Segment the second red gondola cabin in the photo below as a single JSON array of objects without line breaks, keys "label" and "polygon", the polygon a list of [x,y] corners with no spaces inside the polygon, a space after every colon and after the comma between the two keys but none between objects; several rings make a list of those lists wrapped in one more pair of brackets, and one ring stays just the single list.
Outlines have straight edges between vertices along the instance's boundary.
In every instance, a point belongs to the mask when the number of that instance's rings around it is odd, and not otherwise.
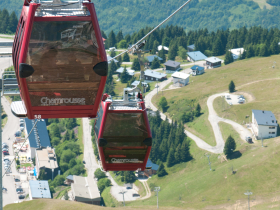
[{"label": "second red gondola cabin", "polygon": [[135,101],[128,101],[118,100],[114,101],[105,94],[101,102],[97,119],[95,123],[95,136],[103,169],[106,171],[133,171],[137,170],[144,171],[151,150],[152,142],[152,138],[145,106],[142,99],[138,99]]}]

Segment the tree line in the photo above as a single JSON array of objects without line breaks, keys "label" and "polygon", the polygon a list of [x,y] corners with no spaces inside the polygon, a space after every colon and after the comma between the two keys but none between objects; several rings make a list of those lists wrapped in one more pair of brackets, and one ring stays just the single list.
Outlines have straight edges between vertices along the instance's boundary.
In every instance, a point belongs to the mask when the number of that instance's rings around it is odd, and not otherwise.
[{"label": "tree line", "polygon": [[8,10],[6,9],[2,9],[4,10],[0,10],[0,33],[7,34],[12,34],[16,32],[18,21],[18,19],[16,15],[15,11],[14,11],[9,14]]},{"label": "tree line", "polygon": [[[208,29],[204,29],[189,31],[187,34],[182,27],[172,25],[157,30],[147,38],[147,42],[143,49],[152,50],[152,54],[159,53],[159,56],[166,60],[165,56],[167,53],[163,49],[158,52],[157,47],[161,45],[169,47],[168,55],[168,59],[173,60],[178,55],[184,59],[186,59],[186,50],[188,45],[195,44],[195,50],[203,53],[208,56],[218,56],[226,54],[229,49],[240,48],[245,48],[245,52],[241,59],[257,56],[267,56],[277,54],[279,54],[280,51],[278,43],[280,42],[280,30],[276,28],[267,29],[260,26],[255,26],[248,29],[245,27],[238,28],[230,31],[229,29],[223,30],[218,30],[215,32],[209,32]],[[116,36],[112,30],[110,33],[106,42],[107,47],[117,46],[119,42],[125,40],[126,44],[125,47],[128,47],[128,45],[136,43],[143,35],[148,33],[152,28],[147,27],[129,35],[123,36],[122,31],[118,32]]]},{"label": "tree line", "polygon": [[[76,159],[82,152],[80,146],[77,142],[77,129],[73,129],[78,126],[77,122],[75,118],[66,118],[64,119],[48,119],[47,122],[49,135],[51,140],[51,144],[55,149],[58,164],[62,173],[61,175],[57,175],[53,180],[49,180],[50,191],[54,192],[54,188],[64,183],[65,179],[68,175],[82,175],[86,172],[84,165],[81,160]],[[39,176],[39,179],[44,179],[43,173],[42,176]]]},{"label": "tree line", "polygon": [[166,162],[167,167],[171,167],[177,164],[182,162],[186,162],[192,159],[189,149],[190,143],[187,139],[187,137],[184,132],[184,128],[183,124],[175,122],[169,123],[167,119],[164,122],[160,117],[159,110],[154,115],[150,114],[148,116],[153,139],[153,145],[151,150],[150,157],[151,161],[159,164],[162,162]]}]

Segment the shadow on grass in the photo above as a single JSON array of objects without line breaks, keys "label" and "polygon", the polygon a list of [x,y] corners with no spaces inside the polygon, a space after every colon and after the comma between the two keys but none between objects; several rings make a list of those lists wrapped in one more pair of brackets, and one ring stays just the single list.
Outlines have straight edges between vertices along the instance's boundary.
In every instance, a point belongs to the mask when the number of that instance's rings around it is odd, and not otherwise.
[{"label": "shadow on grass", "polygon": [[231,159],[236,159],[241,157],[242,155],[243,154],[239,151],[236,151],[231,154],[227,156],[229,157],[226,158]]}]

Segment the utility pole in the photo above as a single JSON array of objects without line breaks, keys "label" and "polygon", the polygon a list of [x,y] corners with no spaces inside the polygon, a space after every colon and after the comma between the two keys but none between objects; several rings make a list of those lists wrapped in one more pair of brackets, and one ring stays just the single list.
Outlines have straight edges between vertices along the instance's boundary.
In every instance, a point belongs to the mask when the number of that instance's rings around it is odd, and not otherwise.
[{"label": "utility pole", "polygon": [[262,134],[260,134],[261,138],[262,146],[263,148],[263,141]]},{"label": "utility pole", "polygon": [[123,188],[121,192],[118,192],[123,195],[123,204],[125,207],[124,193],[125,195],[126,191],[123,191]]},{"label": "utility pole", "polygon": [[160,187],[155,187],[155,190],[154,191],[156,192],[157,200],[157,210],[159,208],[158,199],[158,194],[160,190]]},{"label": "utility pole", "polygon": [[243,193],[248,196],[248,210],[250,210],[250,195],[254,194],[251,192],[250,193],[248,189],[246,193]]},{"label": "utility pole", "polygon": [[210,168],[210,172],[212,170],[211,167],[211,163],[209,157],[211,156],[208,154],[205,155],[209,158],[208,159],[209,164],[208,162]]}]

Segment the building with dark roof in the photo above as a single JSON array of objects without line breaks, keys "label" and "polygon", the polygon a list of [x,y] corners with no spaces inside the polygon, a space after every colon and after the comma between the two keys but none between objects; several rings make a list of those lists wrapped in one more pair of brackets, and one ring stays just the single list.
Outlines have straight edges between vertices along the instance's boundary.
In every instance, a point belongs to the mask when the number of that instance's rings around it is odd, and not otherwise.
[{"label": "building with dark roof", "polygon": [[173,60],[169,60],[165,63],[164,64],[166,68],[165,68],[167,72],[172,72],[179,71],[181,69],[180,64],[180,62],[172,61]]},{"label": "building with dark roof", "polygon": [[[35,150],[40,148],[44,148],[51,147],[50,139],[48,133],[46,123],[42,118],[41,120],[39,120],[28,138],[30,147],[30,153],[31,151],[30,157],[33,158],[35,157]],[[29,134],[33,127],[35,123],[35,120],[30,120],[26,118],[25,119],[25,128],[26,136]]]},{"label": "building with dark roof", "polygon": [[138,172],[138,176],[143,177],[141,178],[148,177],[149,177],[157,173],[157,171],[159,167],[159,165],[155,164],[149,159],[148,160],[146,165],[146,169],[144,171],[140,171]]},{"label": "building with dark roof", "polygon": [[188,53],[189,52],[193,52],[195,49],[195,45],[194,44],[187,46]]},{"label": "building with dark roof", "polygon": [[51,199],[51,195],[49,187],[48,181],[42,180],[29,180],[29,194],[30,200],[37,199]]},{"label": "building with dark roof", "polygon": [[192,62],[203,60],[207,59],[207,56],[206,56],[202,53],[199,51],[193,51],[195,52],[190,52],[186,53],[188,54],[188,60]]},{"label": "building with dark roof", "polygon": [[194,76],[199,75],[204,73],[204,67],[198,66],[199,65],[195,65],[191,67],[193,77]]},{"label": "building with dark roof", "polygon": [[156,57],[161,63],[163,60],[163,59],[156,55],[150,55],[152,56],[147,56],[146,58],[150,66],[151,64],[154,60]]},{"label": "building with dark roof", "polygon": [[206,66],[210,68],[216,68],[221,66],[222,60],[216,57],[212,57],[205,59],[206,61]]},{"label": "building with dark roof", "polygon": [[271,111],[257,110],[252,110],[252,128],[255,135],[257,139],[272,138],[277,136],[277,130],[278,124],[276,119],[274,115]]},{"label": "building with dark roof", "polygon": [[167,77],[167,75],[166,74],[151,70],[146,70],[144,73],[145,82],[148,82],[146,83],[153,81],[162,81],[166,79]]}]

